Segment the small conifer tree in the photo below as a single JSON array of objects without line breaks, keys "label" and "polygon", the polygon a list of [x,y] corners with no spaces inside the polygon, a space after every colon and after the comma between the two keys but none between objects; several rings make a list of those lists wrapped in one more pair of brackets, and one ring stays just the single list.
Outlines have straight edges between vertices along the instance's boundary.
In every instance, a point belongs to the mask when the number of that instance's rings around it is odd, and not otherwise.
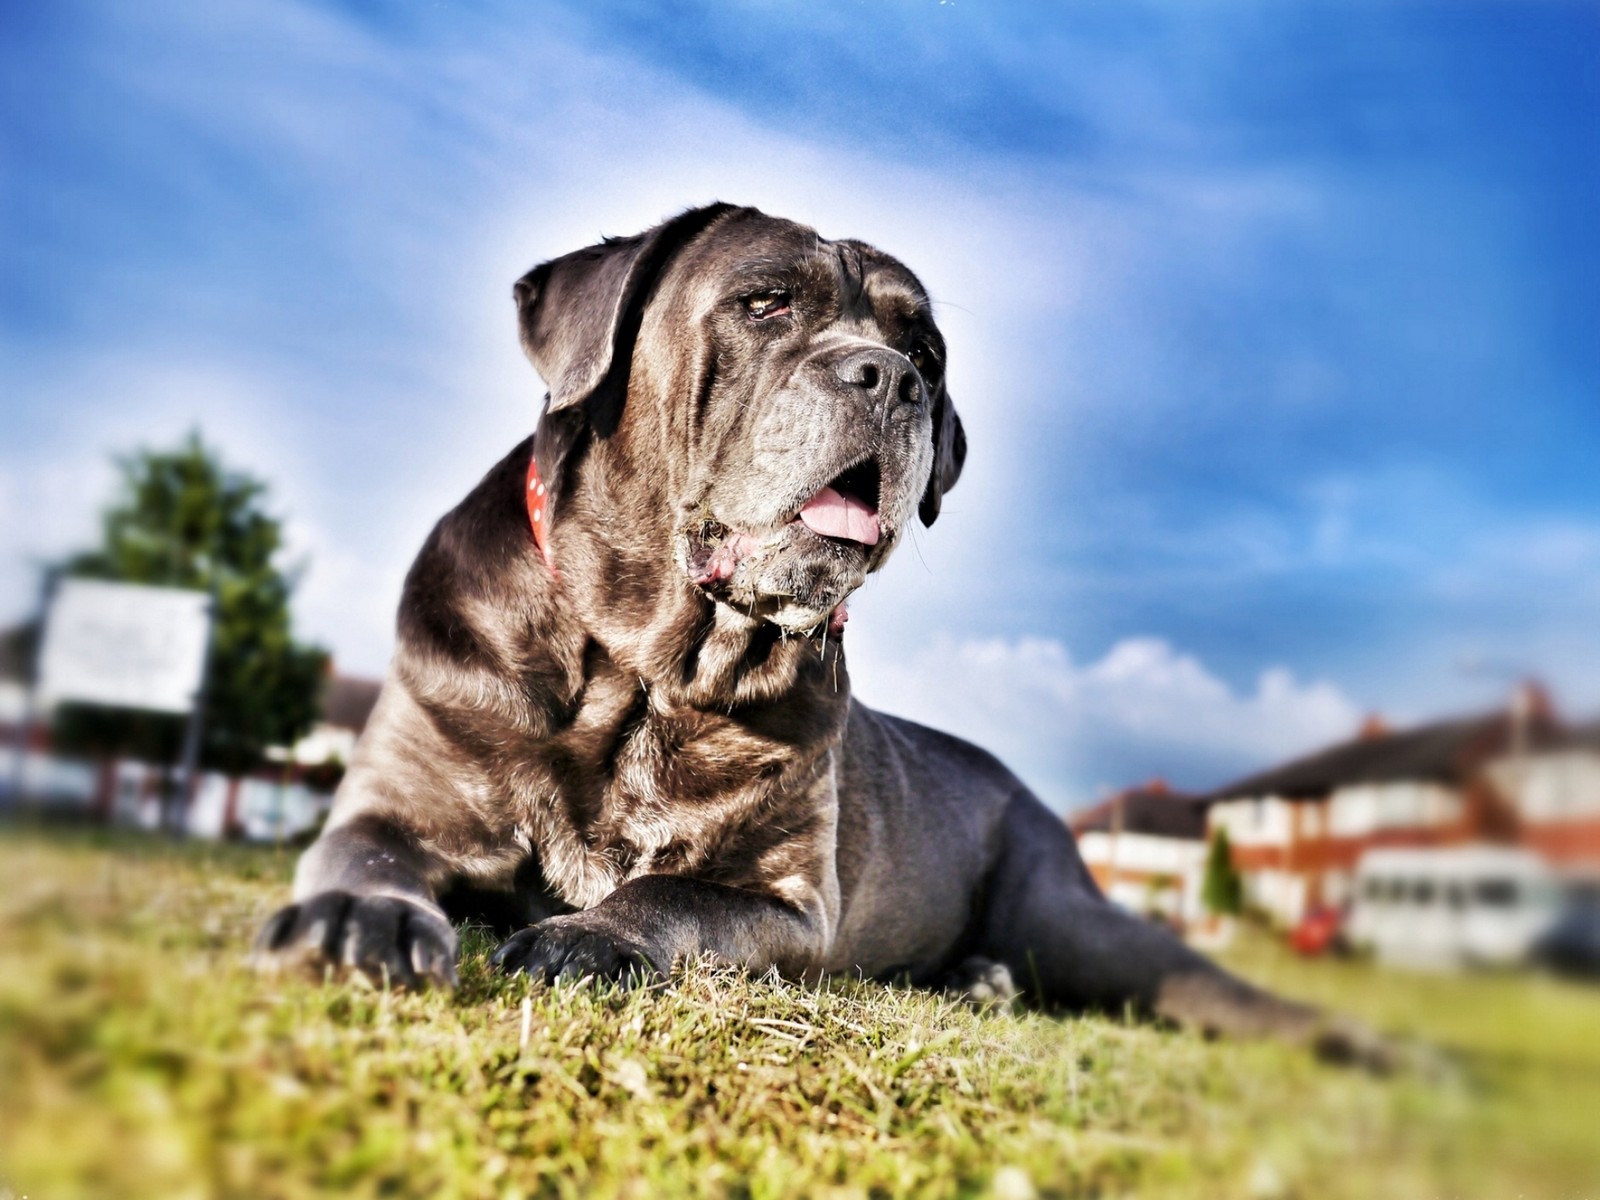
[{"label": "small conifer tree", "polygon": [[1219,915],[1235,915],[1241,911],[1243,898],[1243,881],[1232,860],[1230,844],[1226,828],[1218,825],[1212,834],[1202,887],[1202,902],[1211,913]]}]

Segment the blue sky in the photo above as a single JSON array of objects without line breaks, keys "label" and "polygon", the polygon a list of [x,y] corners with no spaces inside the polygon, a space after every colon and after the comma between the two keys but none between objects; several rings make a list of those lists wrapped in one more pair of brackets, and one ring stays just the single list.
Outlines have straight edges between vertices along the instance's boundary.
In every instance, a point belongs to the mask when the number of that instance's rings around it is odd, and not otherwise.
[{"label": "blue sky", "polygon": [[116,450],[171,441],[196,424],[238,464],[269,477],[305,573],[297,619],[353,672],[383,670],[400,578],[426,528],[530,425],[541,388],[515,347],[508,285],[532,262],[715,197],[756,204],[838,236],[862,236],[907,259],[938,299],[973,456],[943,518],[868,586],[852,611],[851,668],[865,699],[975,737],[999,751],[1058,808],[1153,774],[1198,787],[1345,733],[1365,710],[1413,719],[1498,702],[1517,673],[1540,674],[1571,712],[1600,710],[1600,221],[1600,12],[1592,4],[1435,2],[1010,5],[963,2],[462,5],[154,3],[11,6],[0,29],[0,380],[0,619],[27,611],[34,563],[91,539]]}]

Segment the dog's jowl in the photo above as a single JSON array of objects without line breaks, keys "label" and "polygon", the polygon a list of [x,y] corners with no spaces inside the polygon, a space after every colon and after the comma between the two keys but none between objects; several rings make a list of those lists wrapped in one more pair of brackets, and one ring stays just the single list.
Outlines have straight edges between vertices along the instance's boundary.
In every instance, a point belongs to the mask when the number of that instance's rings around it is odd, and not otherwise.
[{"label": "dog's jowl", "polygon": [[502,970],[623,980],[653,977],[696,955],[799,977],[840,970],[938,985],[975,962],[1000,965],[1038,1003],[1138,1008],[1213,1030],[1315,1039],[1327,1031],[1318,1014],[1254,990],[1100,895],[1063,824],[990,754],[957,739],[871,710],[850,699],[845,602],[920,524],[932,525],[961,472],[967,444],[945,374],[947,349],[917,276],[882,251],[743,208],[716,204],[538,266],[513,287],[522,344],[549,391],[535,435],[513,449],[429,535],[404,585],[396,659],[322,835],[300,861],[293,900],[261,932],[259,962],[329,961],[407,985],[455,980],[454,897],[491,898],[515,928],[493,958]]}]

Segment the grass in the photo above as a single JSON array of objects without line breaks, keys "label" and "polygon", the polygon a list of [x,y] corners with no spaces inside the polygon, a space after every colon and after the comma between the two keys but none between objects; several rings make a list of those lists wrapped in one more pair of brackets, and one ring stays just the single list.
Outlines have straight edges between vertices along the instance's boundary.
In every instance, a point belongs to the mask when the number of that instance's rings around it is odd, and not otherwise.
[{"label": "grass", "polygon": [[1456,1197],[1600,1198],[1600,992],[1541,978],[1417,979],[1354,963],[1299,963],[1263,939],[1245,940],[1232,960],[1247,976],[1447,1046],[1459,1068],[1449,1080],[1381,1079],[1319,1065],[1284,1047],[1215,1043],[1110,1018],[980,1014],[919,992],[843,980],[812,988],[701,966],[646,994],[538,986],[488,972],[489,937],[468,932],[456,995],[389,993],[356,983],[256,978],[241,962],[254,928],[285,897],[292,858],[282,853],[109,836],[10,831],[0,841],[0,1197],[403,1196],[821,1196]]}]

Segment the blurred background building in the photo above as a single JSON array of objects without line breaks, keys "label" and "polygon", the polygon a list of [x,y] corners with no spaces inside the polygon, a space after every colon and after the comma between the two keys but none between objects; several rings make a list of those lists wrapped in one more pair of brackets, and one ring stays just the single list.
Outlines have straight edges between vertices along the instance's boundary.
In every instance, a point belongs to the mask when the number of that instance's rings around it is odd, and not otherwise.
[{"label": "blurred background building", "polygon": [[[302,839],[318,829],[377,697],[380,682],[331,674],[320,689],[318,718],[310,731],[291,746],[267,747],[261,764],[236,773],[202,769],[187,789],[171,763],[118,755],[91,756],[57,748],[48,712],[27,722],[29,664],[15,652],[0,651],[0,778],[15,803],[46,819],[99,822],[157,830],[163,823],[163,799],[176,808],[175,827],[190,836],[275,841]],[[0,635],[0,648],[31,640],[29,629],[12,629]]]},{"label": "blurred background building", "polygon": [[1521,961],[1567,912],[1591,923],[1600,895],[1600,723],[1562,721],[1545,689],[1525,684],[1502,709],[1395,730],[1371,716],[1351,738],[1250,775],[1203,795],[1175,794],[1159,783],[1121,792],[1069,817],[1086,861],[1108,896],[1127,907],[1182,926],[1205,921],[1206,848],[1220,837],[1239,880],[1241,906],[1321,950],[1335,934],[1407,965],[1505,964]]},{"label": "blurred background building", "polygon": [[1201,878],[1206,846],[1206,798],[1173,791],[1161,780],[1120,792],[1068,817],[1082,856],[1105,895],[1126,907],[1180,925],[1196,918],[1202,911]]}]

